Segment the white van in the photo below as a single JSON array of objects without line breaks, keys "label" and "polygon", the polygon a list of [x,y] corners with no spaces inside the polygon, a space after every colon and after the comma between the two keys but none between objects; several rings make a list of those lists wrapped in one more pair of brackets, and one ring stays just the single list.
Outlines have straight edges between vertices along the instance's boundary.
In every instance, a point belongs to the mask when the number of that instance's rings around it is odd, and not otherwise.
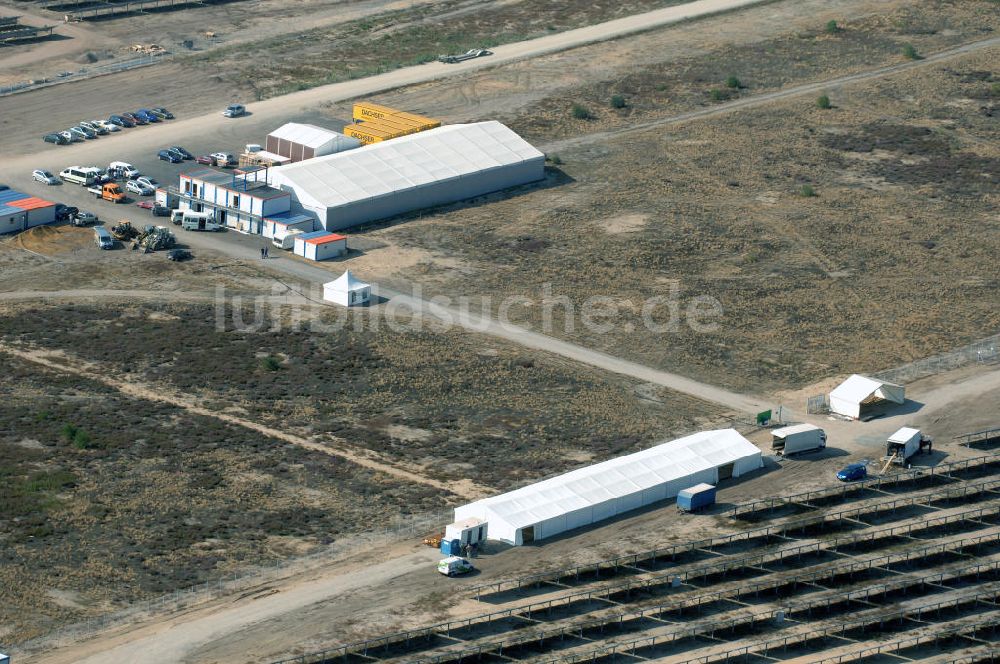
[{"label": "white van", "polygon": [[126,162],[120,161],[114,161],[109,164],[109,171],[118,171],[125,178],[131,179],[140,175],[140,171],[134,166]]},{"label": "white van", "polygon": [[240,117],[245,115],[246,111],[244,106],[240,104],[230,104],[223,112],[223,116],[230,118]]},{"label": "white van", "polygon": [[200,231],[217,231],[222,230],[223,226],[215,221],[213,212],[205,211],[200,212],[188,209],[182,210],[173,210],[171,213],[171,223],[178,224],[185,230]]},{"label": "white van", "polygon": [[100,168],[92,167],[73,166],[63,169],[58,175],[63,181],[84,186],[90,186],[95,183],[101,174]]},{"label": "white van", "polygon": [[112,249],[114,246],[114,239],[104,227],[94,227],[95,243],[100,249]]},{"label": "white van", "polygon": [[303,233],[302,229],[286,229],[275,234],[272,239],[272,244],[276,247],[285,250],[291,250],[294,246],[295,237]]}]

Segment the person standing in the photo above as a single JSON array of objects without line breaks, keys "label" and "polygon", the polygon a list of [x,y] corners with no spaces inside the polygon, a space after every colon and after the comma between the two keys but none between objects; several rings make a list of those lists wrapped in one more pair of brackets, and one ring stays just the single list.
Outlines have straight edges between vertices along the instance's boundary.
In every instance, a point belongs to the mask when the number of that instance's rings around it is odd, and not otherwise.
[{"label": "person standing", "polygon": [[263,260],[265,257],[265,251],[264,247],[261,247],[260,250],[261,259]]}]

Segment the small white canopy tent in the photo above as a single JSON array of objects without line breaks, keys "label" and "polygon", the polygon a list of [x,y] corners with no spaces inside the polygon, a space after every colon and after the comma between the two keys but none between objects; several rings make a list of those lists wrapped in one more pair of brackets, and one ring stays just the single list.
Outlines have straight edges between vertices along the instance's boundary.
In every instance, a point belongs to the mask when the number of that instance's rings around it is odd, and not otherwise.
[{"label": "small white canopy tent", "polygon": [[343,275],[335,280],[324,284],[323,299],[344,306],[353,306],[366,304],[370,300],[371,285],[358,279],[348,269]]},{"label": "small white canopy tent", "polygon": [[905,400],[905,390],[903,386],[855,374],[847,379],[832,391],[829,396],[831,412],[855,419],[860,418],[862,409],[867,406],[888,402],[903,404]]}]

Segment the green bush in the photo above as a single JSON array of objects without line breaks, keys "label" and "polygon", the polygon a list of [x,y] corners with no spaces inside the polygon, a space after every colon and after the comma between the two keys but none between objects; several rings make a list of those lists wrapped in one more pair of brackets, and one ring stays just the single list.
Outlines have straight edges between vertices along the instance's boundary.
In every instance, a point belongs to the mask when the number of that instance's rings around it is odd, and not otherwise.
[{"label": "green bush", "polygon": [[736,76],[730,75],[726,80],[726,87],[733,89],[738,89],[743,87],[742,83]]},{"label": "green bush", "polygon": [[611,106],[616,109],[620,109],[625,108],[627,104],[624,96],[620,95],[613,95],[611,98]]},{"label": "green bush", "polygon": [[709,93],[710,98],[714,101],[723,101],[729,98],[727,93],[723,90],[715,88],[717,89],[712,89]]},{"label": "green bush", "polygon": [[922,58],[912,44],[907,43],[902,46],[902,53],[907,59],[914,60],[918,60]]},{"label": "green bush", "polygon": [[72,440],[73,446],[79,449],[90,449],[97,446],[93,444],[89,434],[82,430],[77,430]]},{"label": "green bush", "polygon": [[827,22],[825,30],[827,34],[835,34],[841,31],[841,29],[838,24],[836,20],[831,20]]},{"label": "green bush", "polygon": [[551,163],[555,165],[559,165],[563,164],[562,158],[558,156],[560,155],[553,154],[549,159]]},{"label": "green bush", "polygon": [[1000,97],[1000,82],[992,83],[990,90],[990,95],[993,97]]},{"label": "green bush", "polygon": [[574,104],[572,108],[572,114],[574,118],[584,120],[593,118],[593,116],[589,110],[585,107],[580,104]]},{"label": "green bush", "polygon": [[828,96],[826,95],[821,95],[817,100],[816,104],[818,108],[823,109],[831,109],[832,105]]},{"label": "green bush", "polygon": [[68,423],[63,426],[61,431],[63,436],[66,441],[72,443],[78,431],[77,426]]},{"label": "green bush", "polygon": [[800,195],[804,197],[813,197],[817,196],[816,192],[812,186],[808,184],[803,184],[800,189]]},{"label": "green bush", "polygon": [[281,367],[281,363],[278,359],[273,356],[268,356],[263,359],[262,363],[264,368],[270,371],[278,371]]}]

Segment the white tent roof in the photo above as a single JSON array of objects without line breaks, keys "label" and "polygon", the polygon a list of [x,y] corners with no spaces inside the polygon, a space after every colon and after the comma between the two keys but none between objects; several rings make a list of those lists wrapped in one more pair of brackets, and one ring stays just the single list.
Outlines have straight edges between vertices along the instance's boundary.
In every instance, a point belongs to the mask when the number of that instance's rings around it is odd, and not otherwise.
[{"label": "white tent roof", "polygon": [[348,269],[345,273],[335,280],[324,284],[324,289],[334,290],[344,292],[355,291],[370,287],[370,284],[357,279]]},{"label": "white tent roof", "polygon": [[[903,387],[899,385],[874,379],[856,374],[853,374],[830,393],[831,399],[838,399],[850,403],[860,403],[882,389],[881,397],[898,403],[904,403],[897,400],[898,391]],[[888,390],[882,390],[883,387],[895,388]]]},{"label": "white tent roof", "polygon": [[746,457],[761,453],[758,448],[732,428],[700,432],[635,453],[576,470],[511,492],[477,501],[515,528],[532,525],[544,520],[644,490]]},{"label": "white tent roof", "polygon": [[[332,141],[339,144],[340,140],[351,138],[335,131],[308,124],[292,123],[287,123],[270,133],[270,136],[316,149],[321,147]],[[350,139],[355,146],[361,143],[355,139]]]},{"label": "white tent roof", "polygon": [[544,159],[544,155],[506,126],[495,120],[481,123],[449,125],[380,142],[365,147],[306,160],[272,169],[271,176],[276,184],[294,184],[300,198],[305,194],[318,205],[333,207],[371,199],[414,187],[452,179],[486,170],[537,159]]}]

